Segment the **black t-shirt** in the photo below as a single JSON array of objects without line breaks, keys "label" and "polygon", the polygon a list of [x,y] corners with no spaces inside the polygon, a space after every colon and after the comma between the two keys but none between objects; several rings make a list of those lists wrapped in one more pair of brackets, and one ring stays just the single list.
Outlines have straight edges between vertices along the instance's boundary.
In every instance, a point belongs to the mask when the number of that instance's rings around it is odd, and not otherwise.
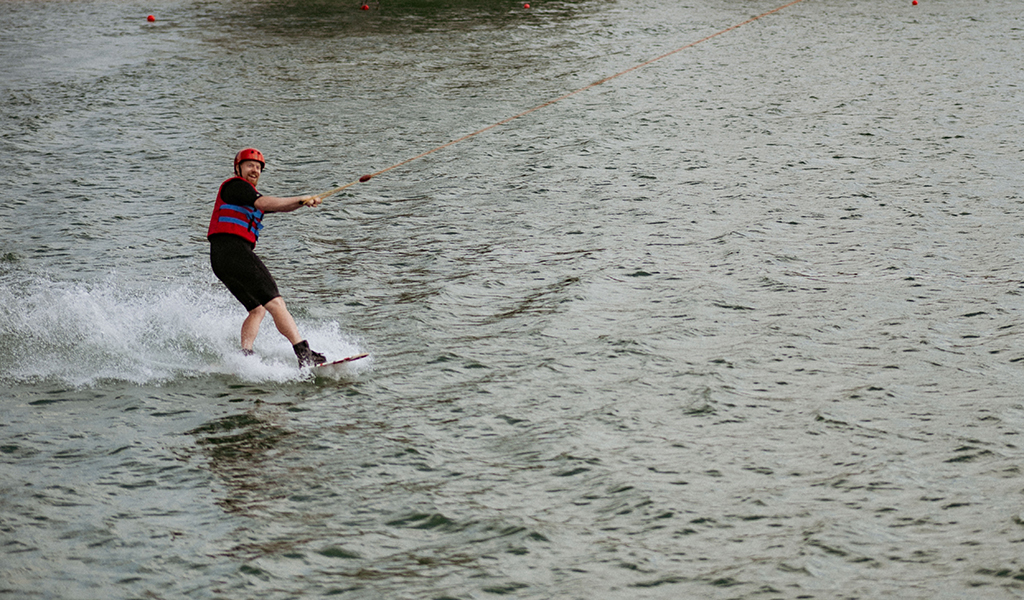
[{"label": "black t-shirt", "polygon": [[255,206],[255,201],[262,195],[251,185],[246,180],[235,178],[227,182],[223,187],[221,191],[221,198],[225,203],[235,205],[253,207]]}]

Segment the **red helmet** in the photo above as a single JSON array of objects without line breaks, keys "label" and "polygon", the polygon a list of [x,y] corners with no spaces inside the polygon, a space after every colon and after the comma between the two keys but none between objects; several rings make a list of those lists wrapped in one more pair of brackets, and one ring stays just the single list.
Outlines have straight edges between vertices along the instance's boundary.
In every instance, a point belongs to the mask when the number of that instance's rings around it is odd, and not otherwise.
[{"label": "red helmet", "polygon": [[237,153],[234,160],[234,167],[236,174],[238,171],[238,167],[241,162],[248,160],[253,160],[259,162],[261,165],[261,170],[265,169],[265,162],[263,154],[258,150],[254,148],[246,148]]}]

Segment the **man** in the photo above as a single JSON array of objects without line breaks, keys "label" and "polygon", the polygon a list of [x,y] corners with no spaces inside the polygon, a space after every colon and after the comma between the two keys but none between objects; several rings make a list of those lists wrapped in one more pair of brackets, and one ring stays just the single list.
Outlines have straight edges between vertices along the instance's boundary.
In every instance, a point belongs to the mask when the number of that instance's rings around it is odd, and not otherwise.
[{"label": "man", "polygon": [[300,368],[323,363],[326,359],[324,355],[311,350],[308,343],[299,335],[296,323],[288,311],[273,278],[254,250],[262,225],[261,221],[264,214],[270,212],[291,212],[303,206],[317,206],[323,201],[315,196],[275,197],[263,195],[255,188],[265,166],[263,154],[253,147],[239,151],[234,160],[235,175],[221,184],[216,200],[208,232],[211,251],[211,265],[215,274],[249,312],[241,328],[241,345],[243,354],[253,354],[253,344],[265,315],[269,312],[279,332],[286,337],[293,346]]}]

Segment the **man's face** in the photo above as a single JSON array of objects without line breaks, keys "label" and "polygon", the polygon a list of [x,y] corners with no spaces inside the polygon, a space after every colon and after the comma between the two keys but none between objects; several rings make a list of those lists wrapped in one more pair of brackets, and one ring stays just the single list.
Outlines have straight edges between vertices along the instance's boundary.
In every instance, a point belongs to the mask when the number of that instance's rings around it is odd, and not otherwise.
[{"label": "man's face", "polygon": [[239,162],[238,168],[240,176],[255,187],[261,174],[262,168],[258,161],[250,160]]}]

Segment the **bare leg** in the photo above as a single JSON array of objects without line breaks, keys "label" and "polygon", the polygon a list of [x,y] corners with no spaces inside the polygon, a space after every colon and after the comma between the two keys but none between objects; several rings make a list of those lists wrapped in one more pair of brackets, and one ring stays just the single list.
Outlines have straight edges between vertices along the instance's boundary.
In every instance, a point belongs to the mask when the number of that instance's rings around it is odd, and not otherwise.
[{"label": "bare leg", "polygon": [[250,311],[243,323],[241,333],[241,345],[243,350],[247,351],[251,351],[253,347],[254,341],[259,331],[260,326],[267,312],[264,307],[260,306]]},{"label": "bare leg", "polygon": [[291,342],[299,363],[299,367],[303,368],[322,363],[326,361],[326,356],[310,349],[309,344],[299,334],[297,326],[293,318],[288,311],[282,298],[277,297],[264,305],[266,311],[270,313],[279,332]]},{"label": "bare leg", "polygon": [[299,334],[297,326],[294,320],[286,308],[285,303],[281,297],[277,297],[267,303],[264,307],[271,315],[278,331],[294,345],[304,340]]}]

